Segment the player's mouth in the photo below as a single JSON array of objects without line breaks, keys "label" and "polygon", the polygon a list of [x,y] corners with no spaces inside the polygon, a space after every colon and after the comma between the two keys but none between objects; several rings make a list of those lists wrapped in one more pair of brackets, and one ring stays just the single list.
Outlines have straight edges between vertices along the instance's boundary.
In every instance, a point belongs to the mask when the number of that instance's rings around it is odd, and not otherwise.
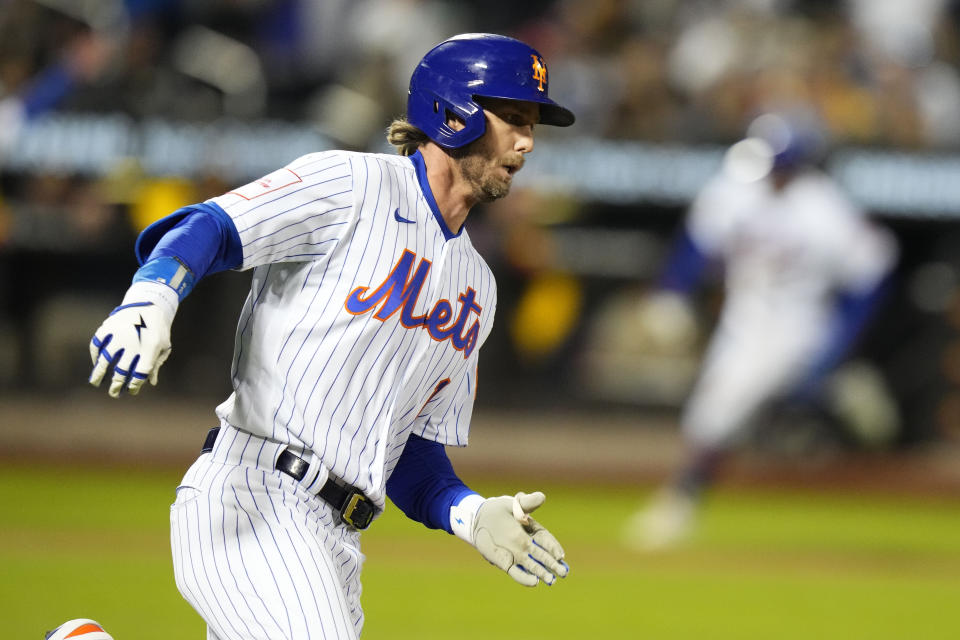
[{"label": "player's mouth", "polygon": [[518,163],[505,163],[502,165],[506,172],[508,177],[511,178],[524,166],[522,161]]}]

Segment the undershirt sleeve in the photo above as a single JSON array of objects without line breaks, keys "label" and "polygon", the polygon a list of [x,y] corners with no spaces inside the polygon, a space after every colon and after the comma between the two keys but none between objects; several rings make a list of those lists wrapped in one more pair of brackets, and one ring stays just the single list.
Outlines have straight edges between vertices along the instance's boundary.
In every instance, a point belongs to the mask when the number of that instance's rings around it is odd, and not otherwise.
[{"label": "undershirt sleeve", "polygon": [[457,477],[442,444],[411,434],[396,466],[386,485],[387,495],[407,517],[433,529],[442,529],[452,534],[449,509],[467,495],[475,493]]}]

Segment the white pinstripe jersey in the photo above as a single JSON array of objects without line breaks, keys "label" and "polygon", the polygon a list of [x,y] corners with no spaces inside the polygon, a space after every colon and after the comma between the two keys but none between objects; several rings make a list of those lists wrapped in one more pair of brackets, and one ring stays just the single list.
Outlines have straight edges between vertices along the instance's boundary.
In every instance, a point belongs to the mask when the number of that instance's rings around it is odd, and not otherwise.
[{"label": "white pinstripe jersey", "polygon": [[264,178],[211,200],[231,215],[243,245],[242,269],[253,269],[251,289],[238,322],[232,376],[235,393],[216,409],[221,421],[264,437],[312,450],[335,475],[356,486],[382,508],[386,482],[410,433],[448,445],[466,445],[476,385],[478,351],[491,329],[496,303],[496,287],[492,272],[473,246],[465,229],[454,236],[444,224],[428,187],[421,158],[332,151],[306,155]]},{"label": "white pinstripe jersey", "polygon": [[781,191],[775,191],[769,178],[750,182],[738,180],[728,172],[721,172],[705,186],[692,205],[687,225],[690,234],[701,250],[723,261],[726,271],[725,315],[743,326],[770,327],[769,321],[757,314],[757,309],[768,309],[777,320],[813,326],[829,322],[834,291],[865,291],[876,285],[891,269],[896,258],[896,243],[886,230],[873,224],[827,175],[811,169],[796,176]]}]

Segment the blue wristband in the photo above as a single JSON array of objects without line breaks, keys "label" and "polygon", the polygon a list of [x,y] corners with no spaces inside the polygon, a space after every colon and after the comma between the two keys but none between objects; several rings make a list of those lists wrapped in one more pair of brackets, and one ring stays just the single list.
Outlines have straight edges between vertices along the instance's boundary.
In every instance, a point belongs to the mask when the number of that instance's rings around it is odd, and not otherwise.
[{"label": "blue wristband", "polygon": [[160,257],[147,261],[134,275],[133,282],[147,281],[165,284],[176,292],[180,301],[184,299],[194,287],[196,279],[192,271],[175,257]]}]

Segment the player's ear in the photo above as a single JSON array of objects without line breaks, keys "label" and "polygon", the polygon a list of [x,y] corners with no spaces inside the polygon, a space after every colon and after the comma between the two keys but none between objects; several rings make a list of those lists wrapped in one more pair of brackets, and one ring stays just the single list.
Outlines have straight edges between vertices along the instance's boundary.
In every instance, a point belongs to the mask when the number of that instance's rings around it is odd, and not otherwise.
[{"label": "player's ear", "polygon": [[449,127],[455,131],[459,131],[465,128],[465,121],[448,110],[446,112],[446,123]]}]

